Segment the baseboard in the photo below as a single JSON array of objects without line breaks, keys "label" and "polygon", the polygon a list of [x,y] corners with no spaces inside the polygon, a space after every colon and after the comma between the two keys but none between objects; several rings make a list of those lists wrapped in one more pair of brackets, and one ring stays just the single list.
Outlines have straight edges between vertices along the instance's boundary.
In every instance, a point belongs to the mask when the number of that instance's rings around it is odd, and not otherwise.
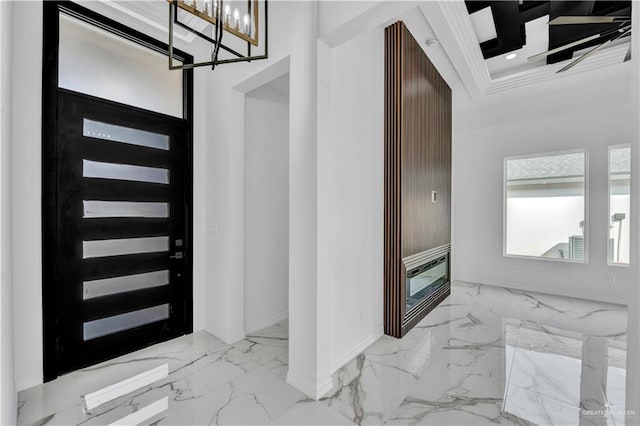
[{"label": "baseboard", "polygon": [[477,284],[488,286],[497,287],[526,292],[539,293],[547,294],[591,301],[600,302],[623,305],[627,306],[629,302],[625,299],[608,295],[598,297],[588,293],[583,293],[579,295],[568,291],[564,291],[561,289],[544,287],[532,288],[511,283],[506,283],[498,281],[493,281],[490,283],[486,283],[478,280],[464,279],[456,279],[452,281],[452,285],[455,285],[455,283],[468,284],[472,285]]},{"label": "baseboard", "polygon": [[246,324],[244,328],[244,333],[247,334],[260,330],[279,322],[284,320],[288,318],[289,314],[288,310],[276,314],[268,317],[258,321],[256,321],[250,324]]},{"label": "baseboard", "polygon": [[319,380],[317,384],[313,382],[313,380],[304,378],[293,373],[289,370],[287,374],[287,383],[304,393],[314,400],[318,400],[331,390],[333,387],[333,378],[331,375],[323,380]]},{"label": "baseboard", "polygon": [[241,340],[245,339],[246,336],[243,330],[239,329],[240,330],[233,330],[229,333],[228,338],[228,343],[231,344],[235,343]]},{"label": "baseboard", "polygon": [[234,330],[227,330],[217,329],[213,327],[207,326],[204,330],[208,332],[225,343],[228,344],[232,344],[238,342],[246,337],[244,331],[240,329]]},{"label": "baseboard", "polygon": [[381,334],[372,334],[363,340],[353,348],[338,358],[338,360],[332,363],[330,371],[332,375],[333,374],[349,362],[356,357],[377,340],[384,334],[380,333]]}]

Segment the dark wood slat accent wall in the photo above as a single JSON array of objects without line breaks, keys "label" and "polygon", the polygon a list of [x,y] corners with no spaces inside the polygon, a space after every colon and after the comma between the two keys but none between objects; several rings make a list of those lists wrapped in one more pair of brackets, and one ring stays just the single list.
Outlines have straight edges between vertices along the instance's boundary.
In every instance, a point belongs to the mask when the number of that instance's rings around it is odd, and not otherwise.
[{"label": "dark wood slat accent wall", "polygon": [[401,228],[400,223],[401,206],[400,201],[400,174],[400,102],[401,96],[400,73],[400,48],[401,26],[397,23],[385,28],[385,121],[384,125],[385,133],[385,177],[384,246],[385,251],[384,256],[384,328],[385,334],[396,336],[401,334],[400,303],[399,287],[393,284],[399,281],[402,274],[399,267],[402,262],[400,239]]},{"label": "dark wood slat accent wall", "polygon": [[[403,335],[449,294],[449,289],[410,321],[404,325],[406,293],[405,285],[406,273],[402,258],[450,243],[451,193],[451,90],[402,22],[397,22],[385,29],[385,158],[384,301],[385,333],[397,337]],[[431,203],[432,190],[437,192],[437,202]]]},{"label": "dark wood slat accent wall", "polygon": [[[403,54],[401,82],[403,89],[401,100],[402,190],[402,258],[414,254],[450,243],[451,141],[451,90],[406,28],[401,23],[403,36]],[[431,202],[431,191],[437,191],[437,203]]]}]

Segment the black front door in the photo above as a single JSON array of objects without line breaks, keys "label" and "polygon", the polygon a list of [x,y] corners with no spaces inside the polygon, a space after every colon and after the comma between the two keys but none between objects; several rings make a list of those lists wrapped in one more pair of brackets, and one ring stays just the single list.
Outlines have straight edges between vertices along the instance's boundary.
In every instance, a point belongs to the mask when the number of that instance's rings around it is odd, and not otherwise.
[{"label": "black front door", "polygon": [[67,372],[189,332],[191,328],[191,280],[187,261],[190,255],[188,185],[188,121],[60,89],[58,95],[55,211],[48,217],[55,217],[56,241],[53,254],[55,262],[55,292],[57,375]]}]

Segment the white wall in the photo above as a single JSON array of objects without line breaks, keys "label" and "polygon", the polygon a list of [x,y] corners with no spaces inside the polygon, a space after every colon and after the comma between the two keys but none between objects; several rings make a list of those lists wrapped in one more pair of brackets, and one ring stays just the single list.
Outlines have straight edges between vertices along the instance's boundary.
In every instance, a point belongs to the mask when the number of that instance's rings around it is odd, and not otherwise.
[{"label": "white wall", "polygon": [[[630,109],[632,116],[633,130],[631,142],[631,211],[632,217],[631,226],[630,253],[631,261],[630,268],[635,275],[636,279],[632,280],[628,301],[627,352],[627,369],[626,398],[625,409],[634,411],[633,415],[627,416],[626,425],[640,425],[640,369],[640,284],[637,278],[640,274],[640,253],[639,248],[640,238],[640,230],[638,216],[640,212],[640,177],[638,171],[640,164],[640,115],[640,33],[632,32],[632,60],[631,89],[632,103]],[[632,22],[637,27],[640,23],[640,8],[636,2],[632,4]]]},{"label": "white wall", "polygon": [[337,0],[320,2],[318,11],[319,17],[319,26],[318,31],[321,36],[333,31],[338,27],[345,24],[375,6],[379,1],[359,1]]},{"label": "white wall", "polygon": [[[516,89],[502,96],[495,95],[474,103],[460,102],[459,98],[454,98],[453,151],[453,239],[452,274],[454,279],[616,302],[627,303],[629,285],[637,279],[637,274],[629,268],[607,266],[608,197],[608,145],[629,143],[633,138],[630,90],[630,63],[590,73],[592,79],[585,81],[573,77],[561,79],[552,84],[540,84],[533,88]],[[589,252],[589,264],[582,264],[503,257],[503,159],[509,156],[578,149],[589,148],[587,229]]]},{"label": "white wall", "polygon": [[269,3],[270,13],[269,60],[221,66],[211,73],[206,91],[214,95],[209,97],[207,106],[210,116],[211,137],[208,141],[208,227],[206,237],[209,242],[207,249],[207,286],[205,295],[208,305],[206,328],[221,339],[230,342],[243,337],[244,212],[244,95],[270,79],[265,77],[284,64],[290,72],[289,168],[289,304],[290,336],[288,382],[312,396],[317,396],[319,389],[329,388],[331,384],[327,368],[319,367],[329,363],[320,360],[327,357],[329,344],[318,319],[320,292],[317,282],[317,79],[317,4],[313,2],[285,2],[275,1]]},{"label": "white wall", "polygon": [[383,272],[383,243],[384,131],[383,124],[384,102],[384,27],[376,27],[363,34],[331,49],[321,73],[320,90],[326,92],[327,99],[320,99],[320,105],[324,107],[319,113],[322,131],[318,145],[318,173],[319,285],[330,288],[330,326],[331,346],[330,359],[332,372],[340,367],[383,334],[382,306]]},{"label": "white wall", "polygon": [[202,88],[206,87],[210,69],[194,69],[194,92],[193,167],[193,249],[192,253],[193,263],[193,332],[205,329],[206,317],[209,311],[209,304],[205,297],[207,284],[209,280],[207,266],[209,260],[207,256],[207,248],[210,243],[207,239],[208,213],[206,209],[210,183],[207,179],[209,167],[208,160],[208,113],[206,109],[208,96]]},{"label": "white wall", "polygon": [[13,5],[9,2],[0,2],[0,424],[16,424],[16,393],[13,350],[14,346],[13,331],[13,297],[11,215],[11,181],[12,97],[12,35]]},{"label": "white wall", "polygon": [[[289,220],[289,101],[288,92],[289,78],[288,74],[278,78],[277,87],[270,83],[247,93],[245,103],[245,152],[244,203],[245,207],[244,254],[244,329],[247,334],[288,318]],[[280,86],[285,86],[287,92],[281,91]]]},{"label": "white wall", "polygon": [[42,370],[43,349],[42,338],[42,287],[41,180],[42,54],[42,4],[38,2],[13,2],[13,94],[12,165],[12,223],[13,279],[14,301],[14,347],[16,386],[20,390],[42,382],[43,375]]}]

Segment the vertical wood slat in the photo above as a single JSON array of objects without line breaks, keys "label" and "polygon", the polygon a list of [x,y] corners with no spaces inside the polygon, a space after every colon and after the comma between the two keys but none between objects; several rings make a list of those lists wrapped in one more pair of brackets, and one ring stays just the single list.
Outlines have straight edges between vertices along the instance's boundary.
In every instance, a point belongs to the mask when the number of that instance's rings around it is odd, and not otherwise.
[{"label": "vertical wood slat", "polygon": [[401,116],[400,106],[401,98],[400,76],[402,69],[402,35],[400,22],[385,28],[385,189],[385,227],[384,231],[385,237],[384,290],[385,316],[384,329],[386,334],[399,336],[401,332],[401,290],[397,284],[401,269],[400,235],[401,229],[400,219],[401,211],[400,199],[401,189],[401,174],[400,166],[401,146],[400,142],[401,130],[400,122]]},{"label": "vertical wood slat", "polygon": [[[450,242],[451,192],[451,91],[402,22],[396,22],[385,29],[385,116],[384,253],[384,334],[401,337],[445,296],[425,309],[418,317],[403,326],[406,313],[406,273],[402,258]],[[438,203],[431,203],[431,190],[438,192]]]}]

